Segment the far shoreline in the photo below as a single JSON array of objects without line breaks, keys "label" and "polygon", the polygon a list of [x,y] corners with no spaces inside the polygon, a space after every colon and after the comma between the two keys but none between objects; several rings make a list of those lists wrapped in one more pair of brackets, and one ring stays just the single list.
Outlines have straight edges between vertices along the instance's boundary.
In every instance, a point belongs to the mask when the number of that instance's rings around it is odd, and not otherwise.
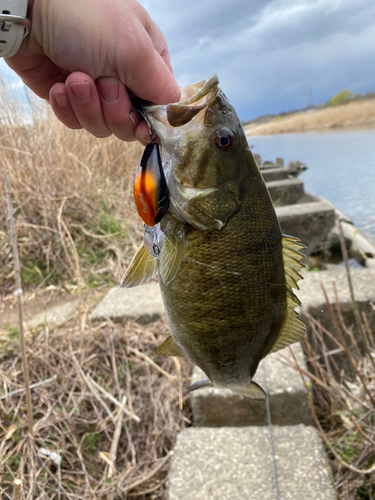
[{"label": "far shoreline", "polygon": [[243,126],[247,137],[263,135],[270,135],[290,133],[317,132],[331,132],[343,130],[366,128],[375,128],[375,99],[358,102],[354,102],[344,105],[334,107],[322,108],[290,115],[283,118],[276,118],[271,121],[260,124],[251,124]]}]

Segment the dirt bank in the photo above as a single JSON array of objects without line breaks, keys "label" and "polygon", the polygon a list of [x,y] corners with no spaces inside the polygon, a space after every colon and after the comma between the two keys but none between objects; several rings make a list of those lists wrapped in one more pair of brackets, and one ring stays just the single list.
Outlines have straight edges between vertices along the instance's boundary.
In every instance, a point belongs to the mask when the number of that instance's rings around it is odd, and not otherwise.
[{"label": "dirt bank", "polygon": [[352,126],[375,125],[375,99],[358,102],[344,105],[314,110],[306,112],[293,114],[284,118],[278,117],[268,123],[258,124],[252,124],[245,126],[245,131],[247,136],[263,135],[277,134],[295,132],[301,132],[320,129],[338,128]]}]

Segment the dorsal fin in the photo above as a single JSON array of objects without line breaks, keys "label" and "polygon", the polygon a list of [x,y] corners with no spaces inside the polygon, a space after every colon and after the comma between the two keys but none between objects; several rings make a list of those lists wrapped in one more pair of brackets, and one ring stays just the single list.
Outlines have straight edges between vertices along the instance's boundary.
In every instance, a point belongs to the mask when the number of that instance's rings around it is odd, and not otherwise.
[{"label": "dorsal fin", "polygon": [[158,274],[157,259],[153,258],[147,251],[143,243],[138,249],[131,262],[121,281],[121,288],[129,288],[138,286],[146,283]]},{"label": "dorsal fin", "polygon": [[284,268],[287,290],[287,313],[281,328],[281,330],[276,342],[270,352],[275,352],[291,344],[300,340],[306,333],[306,327],[294,309],[302,304],[291,288],[299,289],[297,282],[304,277],[298,272],[304,265],[300,262],[305,256],[299,251],[306,247],[296,238],[283,235],[282,240]]}]

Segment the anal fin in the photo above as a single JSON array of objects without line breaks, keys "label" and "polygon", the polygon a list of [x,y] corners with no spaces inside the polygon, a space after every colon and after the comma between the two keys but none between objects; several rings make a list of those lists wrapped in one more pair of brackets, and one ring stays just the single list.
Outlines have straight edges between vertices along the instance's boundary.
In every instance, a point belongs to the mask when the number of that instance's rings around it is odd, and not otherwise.
[{"label": "anal fin", "polygon": [[175,344],[170,334],[168,332],[167,337],[157,349],[156,354],[163,356],[178,356],[182,357],[183,355],[176,345]]}]

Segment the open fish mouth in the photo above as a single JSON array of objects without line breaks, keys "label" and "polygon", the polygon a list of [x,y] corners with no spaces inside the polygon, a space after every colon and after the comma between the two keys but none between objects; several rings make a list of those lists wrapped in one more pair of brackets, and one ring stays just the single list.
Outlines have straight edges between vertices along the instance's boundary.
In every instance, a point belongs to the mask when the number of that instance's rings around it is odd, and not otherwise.
[{"label": "open fish mouth", "polygon": [[[187,124],[202,110],[208,106],[217,93],[218,89],[219,79],[215,73],[208,78],[199,82],[181,88],[181,98],[179,102],[163,105],[157,105],[145,106],[143,109],[152,127],[162,140],[167,135],[167,131],[175,136],[171,128],[175,129]],[[204,113],[202,113],[202,121]]]}]

